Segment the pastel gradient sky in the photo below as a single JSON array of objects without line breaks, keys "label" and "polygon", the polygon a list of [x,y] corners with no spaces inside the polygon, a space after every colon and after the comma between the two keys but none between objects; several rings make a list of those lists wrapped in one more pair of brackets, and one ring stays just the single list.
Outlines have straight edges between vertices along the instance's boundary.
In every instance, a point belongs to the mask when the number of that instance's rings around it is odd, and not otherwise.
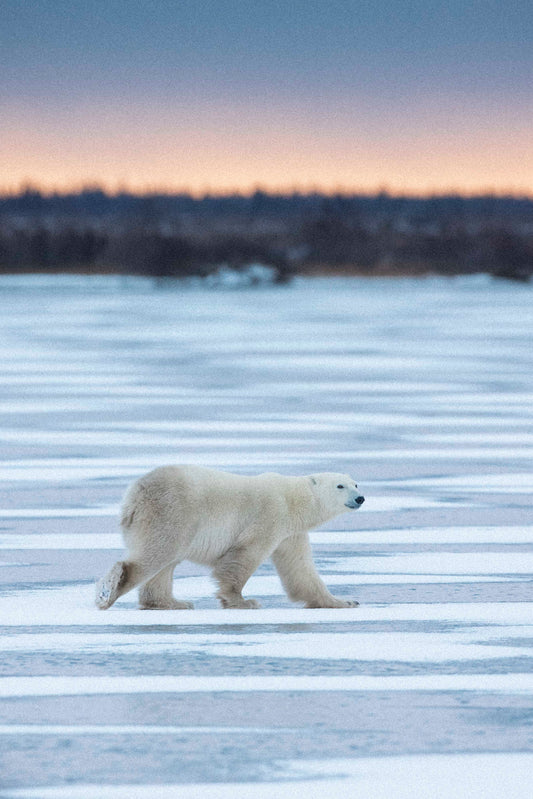
[{"label": "pastel gradient sky", "polygon": [[425,192],[505,192],[533,194],[533,7],[530,0],[404,0],[260,0],[82,0],[0,0],[0,190],[17,190],[25,183],[58,190],[98,184],[108,189],[213,191],[292,190]]}]

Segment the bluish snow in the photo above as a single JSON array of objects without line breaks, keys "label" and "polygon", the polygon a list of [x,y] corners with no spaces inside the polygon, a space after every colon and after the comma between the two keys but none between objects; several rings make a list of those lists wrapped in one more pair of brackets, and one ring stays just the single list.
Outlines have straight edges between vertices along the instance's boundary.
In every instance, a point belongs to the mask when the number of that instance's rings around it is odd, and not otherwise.
[{"label": "bluish snow", "polygon": [[[533,325],[532,287],[476,278],[407,280],[302,280],[285,287],[234,290],[112,277],[1,277],[0,288],[0,796],[47,799],[178,797],[277,799],[299,793],[313,799],[343,794],[351,797],[529,799],[533,741],[532,487]],[[93,584],[123,552],[116,519],[121,496],[129,480],[161,463],[200,463],[243,473],[345,471],[354,475],[367,499],[364,507],[311,533],[317,568],[334,593],[361,601],[359,609],[306,610],[290,604],[273,569],[266,563],[250,580],[244,593],[260,598],[262,610],[220,610],[209,574],[187,563],[175,571],[175,596],[196,602],[194,611],[139,611],[132,592],[104,613],[93,606]]]}]

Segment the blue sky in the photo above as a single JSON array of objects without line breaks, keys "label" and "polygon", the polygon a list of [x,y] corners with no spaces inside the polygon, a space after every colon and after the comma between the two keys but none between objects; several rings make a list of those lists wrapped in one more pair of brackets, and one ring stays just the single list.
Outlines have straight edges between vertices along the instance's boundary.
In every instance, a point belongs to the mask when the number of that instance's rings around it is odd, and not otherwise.
[{"label": "blue sky", "polygon": [[189,188],[195,191],[267,188],[379,189],[386,186],[395,191],[494,190],[533,193],[533,11],[529,2],[419,2],[293,1],[289,3],[198,0],[177,2],[113,0],[2,2],[1,50],[2,160],[0,187],[13,188],[26,181],[57,188],[98,182],[110,188]]}]

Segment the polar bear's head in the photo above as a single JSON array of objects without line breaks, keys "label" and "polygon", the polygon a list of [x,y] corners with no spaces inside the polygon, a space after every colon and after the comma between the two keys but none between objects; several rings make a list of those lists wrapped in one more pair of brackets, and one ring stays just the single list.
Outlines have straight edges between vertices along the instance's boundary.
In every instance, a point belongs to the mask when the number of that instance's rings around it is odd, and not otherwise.
[{"label": "polar bear's head", "polygon": [[364,498],[361,494],[353,478],[346,474],[332,473],[317,473],[310,476],[312,491],[319,500],[323,508],[331,513],[331,517],[347,511],[345,509],[358,509],[364,503]]}]

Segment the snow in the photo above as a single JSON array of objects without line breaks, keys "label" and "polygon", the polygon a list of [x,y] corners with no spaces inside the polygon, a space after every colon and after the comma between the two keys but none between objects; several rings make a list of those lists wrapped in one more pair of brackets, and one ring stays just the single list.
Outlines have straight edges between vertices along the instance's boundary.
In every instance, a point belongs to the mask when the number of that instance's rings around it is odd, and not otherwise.
[{"label": "snow", "polygon": [[[288,796],[412,797],[529,798],[533,763],[530,713],[533,690],[532,517],[533,306],[530,286],[473,279],[295,281],[294,285],[249,287],[223,274],[217,288],[119,277],[28,276],[0,277],[0,716],[2,797],[134,799],[139,796],[284,798]],[[367,500],[363,508],[311,533],[317,569],[334,592],[362,603],[356,608],[307,610],[290,603],[268,563],[251,578],[244,592],[260,599],[262,609],[230,611],[218,607],[207,570],[183,563],[175,572],[174,593],[196,604],[193,611],[140,611],[132,592],[103,613],[93,605],[94,583],[123,552],[117,521],[120,499],[129,480],[156,466],[173,462],[195,462],[246,473],[270,470],[291,474],[328,470],[352,472]]]},{"label": "snow", "polygon": [[0,697],[73,696],[168,693],[237,693],[272,692],[277,694],[301,692],[359,692],[422,691],[489,692],[510,693],[523,692],[529,696],[533,691],[533,673],[495,674],[477,673],[468,675],[382,676],[283,676],[231,676],[227,677],[153,676],[147,681],[146,676],[126,677],[10,677],[3,678],[0,688]]},{"label": "snow", "polygon": [[[199,653],[216,656],[239,657],[245,652],[247,656],[277,658],[299,658],[316,660],[385,661],[415,663],[425,662],[429,663],[466,660],[487,660],[505,657],[520,657],[523,653],[513,642],[533,632],[532,627],[515,626],[495,631],[471,626],[468,631],[444,633],[416,633],[408,632],[366,633],[360,632],[322,633],[319,640],[312,634],[285,632],[281,641],[278,632],[222,633],[207,633],[191,629],[179,634],[102,633],[80,634],[44,633],[21,634],[12,640],[8,638],[0,641],[0,651],[7,652],[21,651],[70,652],[73,648],[78,652],[123,652],[127,654],[141,654],[149,648],[150,652]],[[254,630],[253,623],[248,626]]]},{"label": "snow", "polygon": [[510,754],[493,753],[489,754],[463,754],[344,759],[333,759],[325,762],[305,760],[280,762],[277,769],[283,776],[277,781],[260,784],[256,782],[240,783],[229,781],[216,783],[182,784],[83,784],[34,789],[11,790],[4,794],[5,799],[142,799],[148,796],[164,799],[231,799],[237,795],[262,799],[283,799],[295,795],[305,796],[309,799],[329,799],[333,796],[345,795],[353,799],[414,799],[438,799],[444,795],[449,799],[501,799],[504,795],[516,799],[529,799],[531,790],[530,781],[533,764],[533,755],[529,753],[516,753]]},{"label": "snow", "polygon": [[[253,576],[247,584],[247,593],[260,595],[266,600],[270,595],[276,598],[276,606],[254,610],[224,610],[218,607],[200,608],[193,613],[188,610],[162,611],[154,610],[150,612],[134,609],[134,594],[123,596],[109,611],[103,612],[94,607],[94,586],[74,584],[33,589],[14,590],[0,597],[0,615],[4,628],[16,626],[55,627],[86,625],[92,627],[130,625],[133,629],[145,626],[193,626],[202,628],[208,625],[224,626],[233,624],[260,625],[291,625],[303,623],[348,623],[354,625],[361,622],[443,622],[455,625],[477,623],[487,625],[533,625],[530,606],[526,603],[508,601],[495,604],[480,602],[399,603],[365,604],[353,609],[306,609],[295,606],[283,607],[284,601],[278,575],[267,576]],[[208,576],[203,577],[182,577],[174,581],[174,594],[196,600],[212,597],[215,587]],[[409,583],[411,576],[402,574],[396,581],[388,576],[361,576],[360,585],[371,583],[402,584]],[[359,576],[329,575],[327,581],[331,586],[348,585],[356,592]],[[443,586],[455,582],[445,575],[438,575],[438,585]],[[436,582],[421,574],[419,581],[412,577],[415,584],[422,581]],[[475,583],[484,581],[476,576]]]},{"label": "snow", "polygon": [[[267,728],[246,726],[245,727],[225,726],[216,727],[212,726],[178,726],[134,725],[106,725],[102,724],[94,725],[64,725],[54,724],[50,725],[28,724],[21,725],[8,725],[0,726],[0,735],[41,735],[46,736],[51,734],[63,736],[108,735],[164,735],[194,735],[231,734],[271,734],[281,728],[271,727]],[[282,728],[284,733],[299,733],[298,728]]]}]

